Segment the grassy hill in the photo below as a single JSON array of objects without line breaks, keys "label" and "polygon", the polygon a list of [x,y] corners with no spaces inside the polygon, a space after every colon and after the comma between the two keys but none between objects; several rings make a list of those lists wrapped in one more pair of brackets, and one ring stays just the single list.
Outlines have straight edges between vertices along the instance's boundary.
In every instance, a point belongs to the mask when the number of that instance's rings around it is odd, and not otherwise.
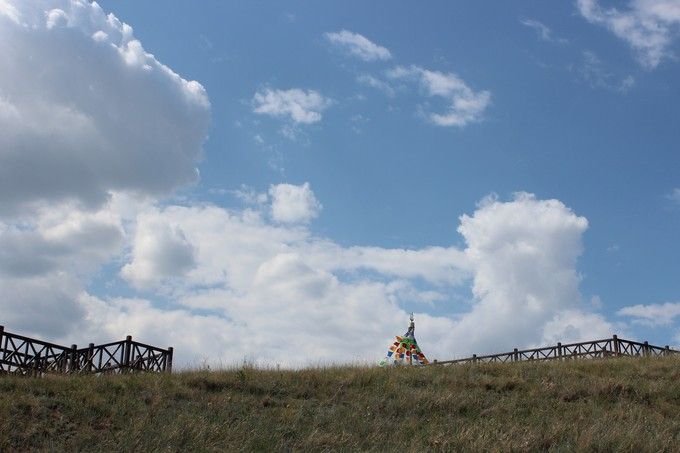
[{"label": "grassy hill", "polygon": [[0,377],[0,451],[23,450],[281,450],[300,449],[323,450],[480,450],[520,450],[677,451],[680,446],[680,359],[671,357],[659,359],[615,359],[586,361],[415,368],[335,368],[288,371],[260,370],[248,368],[218,372],[198,371],[164,375],[55,376],[39,379]]}]

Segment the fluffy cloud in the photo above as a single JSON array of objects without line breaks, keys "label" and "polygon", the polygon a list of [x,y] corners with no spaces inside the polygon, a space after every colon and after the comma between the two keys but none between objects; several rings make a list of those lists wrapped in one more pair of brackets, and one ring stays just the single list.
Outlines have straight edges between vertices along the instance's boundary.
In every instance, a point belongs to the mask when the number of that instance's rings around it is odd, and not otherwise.
[{"label": "fluffy cloud", "polygon": [[268,88],[255,94],[253,100],[254,113],[269,115],[270,116],[287,118],[295,123],[304,124],[310,124],[318,122],[322,119],[322,112],[332,105],[333,101],[323,96],[318,92],[314,90],[291,89],[287,90],[273,90]]},{"label": "fluffy cloud", "polygon": [[276,222],[283,223],[306,223],[317,217],[322,207],[314,195],[308,182],[300,186],[285,184],[272,185],[269,190],[269,194],[272,199],[272,205],[271,207],[272,217]]},{"label": "fluffy cloud", "polygon": [[17,331],[58,339],[66,337],[81,328],[84,311],[78,303],[84,284],[96,276],[100,266],[115,258],[120,252],[125,240],[124,224],[115,211],[116,202],[110,201],[105,208],[96,212],[78,210],[70,203],[40,209],[33,219],[15,223],[0,222],[0,308],[3,323]]},{"label": "fluffy cloud", "polygon": [[636,305],[624,307],[616,312],[620,316],[632,317],[634,322],[655,326],[672,324],[675,318],[680,317],[680,303],[665,303],[663,304]]},{"label": "fluffy cloud", "polygon": [[183,276],[194,267],[194,251],[192,245],[187,240],[181,228],[175,224],[160,220],[158,210],[148,210],[138,216],[131,262],[123,267],[120,275],[138,288],[142,288],[165,281],[170,278]]},{"label": "fluffy cloud", "polygon": [[0,212],[17,212],[28,206],[58,200],[76,200],[91,206],[101,206],[112,190],[154,195],[165,194],[180,185],[197,180],[196,162],[200,158],[209,120],[209,102],[204,89],[198,82],[185,80],[144,50],[140,42],[134,37],[132,28],[111,14],[106,15],[97,4],[82,0],[19,1],[4,0],[0,9],[0,60],[12,63],[0,65],[0,158]]},{"label": "fluffy cloud", "polygon": [[351,32],[346,30],[341,30],[343,31],[324,34],[325,38],[333,44],[339,47],[351,55],[368,62],[378,60],[388,60],[392,58],[390,51],[386,48],[374,43],[360,34]]},{"label": "fluffy cloud", "polygon": [[533,195],[520,193],[512,201],[503,203],[493,199],[485,200],[473,216],[463,215],[458,230],[466,240],[466,255],[474,272],[472,290],[476,300],[471,310],[457,322],[451,334],[453,344],[464,344],[467,351],[474,352],[470,346],[477,350],[488,351],[513,344],[524,345],[537,343],[547,334],[542,331],[546,324],[568,310],[579,310],[582,306],[576,262],[582,250],[581,238],[588,225],[587,219],[578,216],[558,200],[537,200]]},{"label": "fluffy cloud", "polygon": [[[248,358],[260,363],[298,365],[373,359],[381,353],[390,336],[403,330],[407,317],[405,305],[424,301],[459,313],[454,317],[417,314],[421,342],[431,356],[441,358],[563,341],[572,341],[611,335],[616,327],[581,301],[576,263],[587,221],[556,200],[539,200],[528,194],[519,194],[509,203],[487,198],[471,216],[462,215],[459,230],[466,242],[465,249],[435,247],[409,250],[372,247],[345,247],[311,234],[305,227],[271,224],[255,210],[231,211],[215,206],[170,206],[153,210],[153,230],[182,231],[182,244],[190,244],[193,256],[191,268],[180,264],[172,275],[184,274],[168,288],[168,281],[148,280],[145,287],[169,299],[175,308],[161,308],[146,300],[81,297],[80,308],[88,319],[96,320],[97,330],[117,338],[135,327],[163,345],[175,341],[167,333],[176,328],[185,331],[179,346],[182,363],[196,362],[198,350],[211,355],[211,360],[225,363]],[[468,304],[453,306],[446,295],[452,290],[467,285],[471,278],[473,297]],[[337,347],[337,342],[346,337],[356,338],[355,351]],[[133,265],[139,258],[137,241],[148,241],[146,235],[134,234]],[[146,262],[160,264],[165,258],[148,252],[143,258]],[[138,222],[149,223],[146,212]],[[163,321],[165,330],[156,326]]]},{"label": "fluffy cloud", "polygon": [[130,26],[119,21],[113,14],[107,14],[95,3],[82,0],[52,0],[36,1],[0,0],[0,10],[0,78],[0,264],[0,307],[4,323],[13,329],[58,340],[84,330],[82,323],[87,312],[80,303],[86,286],[97,283],[102,265],[117,267],[137,214],[147,203],[136,200],[166,195],[179,186],[197,180],[196,162],[200,159],[209,121],[210,104],[201,84],[183,79],[144,50]]},{"label": "fluffy cloud", "polygon": [[[133,333],[139,340],[177,347],[179,364],[199,364],[203,359],[228,365],[246,358],[262,364],[302,365],[353,361],[372,361],[381,355],[391,336],[404,330],[409,310],[423,303],[457,314],[453,317],[416,312],[420,342],[431,357],[443,358],[553,342],[588,338],[612,333],[612,326],[581,302],[576,264],[587,222],[557,200],[539,200],[529,194],[519,194],[509,202],[486,199],[473,214],[462,216],[458,230],[465,240],[466,248],[444,247],[401,249],[341,245],[313,234],[304,226],[267,220],[268,207],[235,211],[207,204],[157,207],[112,201],[102,212],[79,214],[83,221],[49,212],[30,232],[50,244],[92,243],[95,251],[58,255],[47,246],[45,264],[24,274],[3,274],[0,289],[8,326],[52,339],[67,338],[77,342],[102,341]],[[109,263],[113,254],[124,258],[122,265],[116,258],[112,263],[135,288],[143,289],[152,299],[106,297],[84,291],[89,279],[80,273],[75,263],[87,255],[92,262]],[[450,296],[472,282],[472,300],[454,303]],[[106,241],[90,231],[109,231],[110,237],[118,237],[110,249],[101,244]],[[36,249],[13,246],[11,253],[27,259]],[[125,257],[119,238],[129,238],[130,255]],[[338,348],[339,341],[352,337],[354,349]],[[308,185],[295,188],[316,200]]]},{"label": "fluffy cloud", "polygon": [[490,103],[490,91],[474,91],[461,79],[455,74],[429,70],[413,65],[409,67],[399,66],[387,72],[388,78],[413,80],[420,84],[428,95],[445,99],[448,104],[447,112],[443,113],[429,113],[428,117],[434,123],[441,126],[456,126],[460,127],[479,120]]},{"label": "fluffy cloud", "polygon": [[[118,252],[123,243],[124,235],[120,219],[106,211],[93,213],[74,210],[70,205],[48,209],[44,209],[34,222],[20,224],[0,223],[0,274],[21,277],[39,276],[59,271],[68,271],[76,273],[87,272],[90,267],[108,259]],[[72,259],[77,256],[77,260]]]},{"label": "fluffy cloud", "polygon": [[601,314],[584,312],[579,310],[564,310],[555,315],[556,316],[545,324],[542,345],[551,345],[560,342],[564,343],[577,342],[587,340],[597,340],[611,337],[615,332],[624,333],[623,326],[615,325],[606,320]]},{"label": "fluffy cloud", "polygon": [[81,283],[66,272],[61,272],[27,278],[14,278],[0,277],[0,312],[2,312],[2,322],[8,330],[26,335],[35,335],[41,338],[53,340],[64,339],[69,343],[68,337],[83,327],[83,317],[85,312],[78,302],[78,297],[82,290]]},{"label": "fluffy cloud", "polygon": [[577,0],[578,10],[586,20],[606,27],[618,37],[625,40],[634,49],[641,64],[649,69],[654,68],[665,58],[671,56],[669,48],[676,37],[680,23],[680,3],[676,0],[631,0],[626,10],[621,10],[614,8],[602,8],[596,0]]}]

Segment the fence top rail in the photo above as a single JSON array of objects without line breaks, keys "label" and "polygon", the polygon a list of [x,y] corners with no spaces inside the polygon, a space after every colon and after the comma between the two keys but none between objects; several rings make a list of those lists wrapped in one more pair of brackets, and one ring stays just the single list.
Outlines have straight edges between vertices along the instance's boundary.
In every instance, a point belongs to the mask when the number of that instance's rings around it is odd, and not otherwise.
[{"label": "fence top rail", "polygon": [[[528,353],[547,352],[555,351],[558,347],[569,348],[583,346],[590,346],[603,344],[605,345],[614,340],[612,338],[603,339],[583,342],[569,343],[543,347],[491,354],[483,355],[443,361],[437,361],[436,364],[451,364],[476,361],[482,361],[486,359],[511,356],[517,353],[519,357]],[[669,351],[672,353],[680,353],[680,351],[674,349],[661,347],[643,343],[617,338],[617,342],[639,346],[646,346],[652,350],[663,351]]]},{"label": "fence top rail", "polygon": [[[554,345],[552,346],[547,346],[539,348],[535,348],[506,352],[490,354],[484,355],[451,360],[447,361],[439,361],[436,363],[449,363],[461,361],[467,361],[476,359],[479,360],[496,357],[511,356],[516,353],[521,355],[522,354],[540,352],[551,352],[555,350],[560,346]],[[605,343],[612,340],[611,338],[610,339],[596,340],[587,342],[583,342],[564,344],[559,345],[564,348]]]},{"label": "fence top rail", "polygon": [[132,344],[136,346],[148,349],[156,352],[165,353],[169,353],[168,349],[165,349],[158,347],[135,341],[132,341]]},{"label": "fence top rail", "polygon": [[[631,345],[639,346],[643,347],[646,346],[651,349],[660,350],[665,350],[665,348],[663,347],[643,343],[630,340],[626,340],[620,339],[618,340],[622,343],[625,343]],[[669,350],[678,352],[676,350],[669,348]]]},{"label": "fence top rail", "polygon": [[[168,349],[165,349],[143,343],[132,340],[131,345],[151,350],[155,352],[162,353],[168,353]],[[122,340],[99,345],[94,345],[94,349],[102,349],[114,346],[121,346],[126,344],[127,340]],[[89,345],[88,347],[77,349],[78,353],[84,353],[89,351]]]},{"label": "fence top rail", "polygon": [[[112,346],[116,346],[125,344],[125,340],[121,340],[123,341],[117,341],[99,345],[94,345],[94,349],[100,349],[107,348]],[[76,351],[79,353],[86,352],[89,350],[89,346],[84,348],[80,348]]]},{"label": "fence top rail", "polygon": [[[5,331],[3,326],[2,338],[8,338],[14,340],[18,340],[33,343],[42,346],[60,350],[63,352],[72,352],[72,347],[65,346],[13,333],[6,330]],[[140,342],[132,340],[131,345],[160,353],[169,353],[169,349],[166,349]],[[113,346],[124,345],[128,340],[120,340],[103,344],[94,345],[95,349],[107,348]],[[78,348],[75,350],[79,353],[85,352],[89,350],[89,346],[82,348]],[[0,343],[0,349],[2,349],[2,343]]]},{"label": "fence top rail", "polygon": [[[64,350],[66,351],[71,349],[64,346],[52,343],[12,333],[5,330],[3,333],[3,338],[5,337],[19,340],[37,344],[47,347]],[[2,349],[2,345],[0,343],[0,349]]]}]

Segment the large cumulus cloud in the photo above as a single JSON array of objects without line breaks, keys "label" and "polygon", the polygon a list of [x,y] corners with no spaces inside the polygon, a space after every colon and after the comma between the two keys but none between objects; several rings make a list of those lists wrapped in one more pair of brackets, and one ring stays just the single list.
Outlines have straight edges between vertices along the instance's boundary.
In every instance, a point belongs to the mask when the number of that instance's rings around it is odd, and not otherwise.
[{"label": "large cumulus cloud", "polygon": [[[344,246],[312,233],[306,226],[282,224],[269,219],[267,205],[260,209],[229,210],[213,205],[169,206],[141,212],[128,264],[123,267],[122,277],[171,303],[172,309],[155,305],[150,300],[100,299],[83,307],[89,318],[98,320],[96,331],[122,336],[126,325],[141,325],[161,343],[181,341],[179,356],[189,363],[204,352],[216,363],[229,363],[247,358],[263,364],[299,365],[374,359],[381,354],[387,341],[406,326],[409,308],[417,312],[419,340],[432,357],[444,358],[559,341],[581,340],[613,333],[614,326],[581,300],[577,263],[588,221],[557,200],[543,200],[521,192],[508,201],[486,198],[472,214],[461,216],[458,230],[465,241],[465,247],[428,247],[417,249],[392,249],[370,246]],[[149,328],[150,319],[164,319],[183,330],[183,339],[173,338],[171,329]],[[186,251],[186,259],[170,260],[157,253],[159,243]],[[450,297],[458,289],[472,286],[472,297],[467,301]],[[341,341],[351,337],[353,348],[340,347]],[[206,338],[207,332],[220,331],[214,342]],[[176,260],[176,269],[167,267]],[[183,325],[196,326],[188,330]]]},{"label": "large cumulus cloud", "polygon": [[195,181],[197,177],[196,165],[207,132],[210,105],[205,90],[198,82],[185,80],[144,50],[130,27],[104,11],[96,4],[81,0],[51,0],[37,1],[5,0],[0,12],[0,104],[0,214],[16,212],[45,201],[76,200],[87,206],[100,206],[112,191],[124,191],[152,195],[166,194],[177,186]]}]

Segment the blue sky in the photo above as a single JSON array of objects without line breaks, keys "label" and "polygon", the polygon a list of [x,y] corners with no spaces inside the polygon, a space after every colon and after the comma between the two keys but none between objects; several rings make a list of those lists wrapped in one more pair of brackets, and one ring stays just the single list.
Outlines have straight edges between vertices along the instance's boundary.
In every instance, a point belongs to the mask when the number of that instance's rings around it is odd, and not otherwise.
[{"label": "blue sky", "polygon": [[[202,251],[212,246],[197,242],[183,216],[203,217],[210,208],[243,219],[252,214],[273,235],[301,235],[299,240],[281,239],[284,251],[296,257],[263,256],[255,281],[270,262],[320,271],[310,247],[325,240],[337,254],[355,247],[428,253],[434,246],[468,258],[439,262],[437,270],[457,268],[441,282],[397,267],[401,257],[387,252],[380,265],[345,264],[323,270],[329,278],[360,292],[373,285],[407,285],[408,289],[385,289],[386,307],[395,309],[394,318],[367,334],[366,349],[382,343],[389,329],[401,330],[405,313],[415,311],[425,318],[419,335],[446,336],[460,318],[507,285],[513,290],[497,296],[496,305],[516,289],[571,272],[568,284],[561,280],[546,295],[530,336],[514,332],[460,346],[461,333],[448,340],[454,354],[535,344],[554,339],[544,331],[568,312],[585,318],[561,334],[621,333],[661,344],[680,344],[679,254],[680,198],[678,37],[680,6],[674,1],[582,2],[430,2],[427,8],[410,3],[347,2],[178,2],[100,1],[101,9],[131,26],[143,49],[181,78],[201,84],[210,107],[179,109],[174,92],[146,101],[160,105],[147,116],[149,130],[185,131],[194,150],[187,156],[201,175],[193,179],[180,172],[149,190],[150,181],[163,172],[132,161],[129,168],[139,168],[141,183],[112,177],[98,185],[113,200],[135,194],[136,200],[87,207],[82,194],[66,191],[64,212],[113,217],[119,235],[117,246],[96,256],[86,270],[73,270],[81,251],[66,256],[62,269],[73,276],[83,318],[105,316],[82,305],[86,293],[120,323],[109,322],[101,329],[108,334],[124,334],[126,323],[111,304],[151,307],[170,317],[201,316],[238,324],[234,314],[212,303],[191,303],[218,289],[242,301],[256,296],[230,280],[243,271],[236,262],[210,268]],[[513,277],[536,280],[489,283],[473,245],[494,207],[520,210],[513,219],[530,232],[503,231],[504,216],[494,220],[495,241],[515,241],[536,250],[530,269]],[[51,197],[26,189],[33,198],[8,201],[3,231],[15,230],[20,223],[44,239],[45,211],[25,210],[26,203],[43,203]],[[549,209],[555,209],[573,229],[534,230]],[[240,353],[267,362],[283,352],[247,344]],[[168,223],[169,246],[150,245],[162,217]],[[46,11],[59,7],[71,19],[74,2],[37,2]],[[0,92],[11,104],[13,86],[8,75],[0,81]],[[276,213],[276,200],[302,203],[297,210]],[[125,100],[143,102],[138,96],[125,97],[127,78],[120,76],[114,82]],[[309,353],[314,360],[335,360],[332,352],[322,347]],[[335,289],[348,311],[360,297]],[[38,334],[57,337],[71,332],[46,325]],[[461,234],[463,214],[481,229]],[[126,324],[148,330],[151,314]],[[307,278],[285,271],[286,286]],[[155,113],[174,109],[179,112],[154,123]],[[171,343],[174,339],[152,329],[152,338]],[[307,102],[298,117],[285,108]],[[89,44],[70,48],[76,61]],[[497,254],[480,245],[486,260],[494,261]],[[539,289],[525,294],[529,311]],[[8,282],[18,295],[26,280]],[[370,357],[381,352],[370,351],[340,360]],[[148,162],[165,160],[163,147]],[[321,338],[310,330],[301,343]],[[169,279],[140,278],[147,271]],[[82,25],[63,19],[69,31]],[[355,319],[366,320],[372,313],[362,311]],[[256,260],[246,253],[238,262]],[[451,107],[458,101],[475,105]],[[490,274],[504,275],[501,266]],[[586,219],[587,228],[574,220]]]}]

